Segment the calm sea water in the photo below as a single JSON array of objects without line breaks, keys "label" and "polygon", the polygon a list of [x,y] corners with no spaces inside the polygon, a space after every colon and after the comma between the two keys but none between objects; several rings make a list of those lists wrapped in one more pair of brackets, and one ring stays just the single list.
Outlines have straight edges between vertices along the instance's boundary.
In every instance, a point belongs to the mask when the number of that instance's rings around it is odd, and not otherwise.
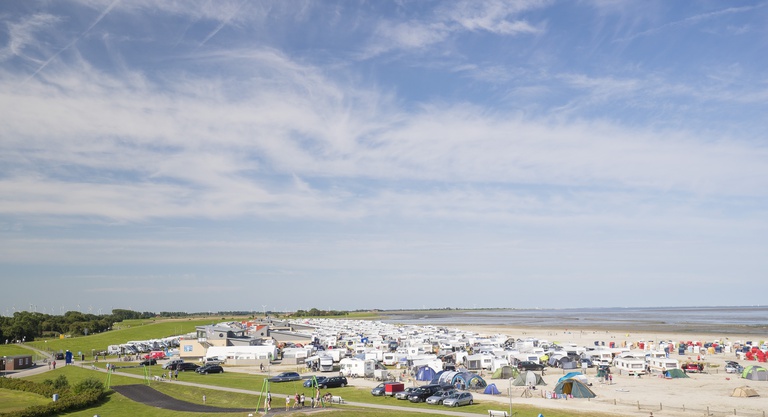
[{"label": "calm sea water", "polygon": [[459,311],[436,310],[400,312],[386,312],[384,321],[392,323],[448,326],[453,325],[469,325],[476,324],[555,328],[605,328],[625,330],[684,331],[702,331],[729,334],[740,333],[761,335],[768,338],[768,306],[737,306],[735,307],[681,307],[613,308],[540,309],[463,310]]}]

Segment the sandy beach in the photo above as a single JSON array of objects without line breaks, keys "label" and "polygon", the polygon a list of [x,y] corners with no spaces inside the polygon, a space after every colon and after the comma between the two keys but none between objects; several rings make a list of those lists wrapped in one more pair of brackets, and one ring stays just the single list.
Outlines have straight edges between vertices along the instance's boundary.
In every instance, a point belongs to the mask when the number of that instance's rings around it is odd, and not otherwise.
[{"label": "sandy beach", "polygon": [[[730,415],[763,417],[768,409],[768,382],[744,380],[737,374],[725,373],[725,361],[738,359],[734,352],[709,355],[680,355],[676,352],[669,357],[682,361],[699,359],[708,364],[703,373],[689,373],[689,378],[675,379],[660,378],[655,374],[640,377],[621,375],[614,371],[612,384],[604,383],[597,378],[595,368],[590,368],[587,372],[591,386],[597,397],[591,400],[579,399],[550,399],[542,397],[542,393],[553,388],[559,378],[567,372],[556,368],[547,368],[543,377],[547,385],[531,392],[531,398],[524,398],[524,388],[512,387],[512,405],[523,403],[546,408],[569,409],[585,412],[590,410],[613,415],[636,416],[649,416],[652,410],[654,417],[665,416],[723,416]],[[624,342],[628,345],[641,341],[653,343],[661,340],[682,341],[757,341],[765,339],[753,334],[709,334],[705,332],[666,333],[653,331],[628,332],[611,329],[552,329],[512,327],[493,325],[455,326],[487,335],[502,334],[518,338],[533,338],[561,343],[573,342],[581,346],[592,346],[597,341],[608,345],[613,342],[620,347]],[[743,398],[731,396],[735,388],[746,385],[756,389],[760,397]],[[510,388],[508,380],[493,380],[487,375],[487,383],[495,383],[505,397]],[[754,361],[738,360],[743,366],[758,363]],[[496,401],[504,402],[497,397]]]}]

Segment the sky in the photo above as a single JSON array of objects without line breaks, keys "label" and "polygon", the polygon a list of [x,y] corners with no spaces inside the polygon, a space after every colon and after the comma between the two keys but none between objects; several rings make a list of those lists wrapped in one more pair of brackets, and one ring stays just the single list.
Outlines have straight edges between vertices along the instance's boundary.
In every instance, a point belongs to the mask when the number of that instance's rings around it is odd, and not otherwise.
[{"label": "sky", "polygon": [[121,308],[142,311],[289,311],[299,309],[520,308],[765,305],[764,284],[768,267],[768,2],[754,1],[579,0],[213,1],[95,0],[27,1],[0,1],[0,315],[26,310],[55,314],[73,310],[98,314]]}]

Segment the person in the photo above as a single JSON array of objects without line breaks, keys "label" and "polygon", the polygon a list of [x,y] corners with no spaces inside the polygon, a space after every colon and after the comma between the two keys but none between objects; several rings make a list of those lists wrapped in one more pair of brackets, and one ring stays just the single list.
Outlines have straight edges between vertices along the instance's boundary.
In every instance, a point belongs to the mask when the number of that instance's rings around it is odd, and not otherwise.
[{"label": "person", "polygon": [[179,375],[178,366],[177,368],[174,372],[174,379],[177,380],[178,380],[178,373]]},{"label": "person", "polygon": [[204,393],[202,397],[203,404],[206,404],[206,396]]},{"label": "person", "polygon": [[263,373],[264,368],[263,363],[260,363],[260,371],[262,371]]},{"label": "person", "polygon": [[300,395],[300,408],[304,408],[305,404],[305,395],[306,394],[302,393]]},{"label": "person", "polygon": [[272,397],[270,391],[268,391],[267,394],[266,401],[265,399],[266,405],[265,407],[267,411],[271,411],[271,405]]},{"label": "person", "polygon": [[320,390],[318,387],[316,390],[315,399],[316,407],[322,407],[322,404],[320,398]]},{"label": "person", "polygon": [[285,400],[286,400],[285,407],[285,411],[289,411],[290,407],[290,396],[288,395],[286,395]]},{"label": "person", "polygon": [[56,363],[55,359],[52,363],[52,366],[55,371],[56,368]]}]

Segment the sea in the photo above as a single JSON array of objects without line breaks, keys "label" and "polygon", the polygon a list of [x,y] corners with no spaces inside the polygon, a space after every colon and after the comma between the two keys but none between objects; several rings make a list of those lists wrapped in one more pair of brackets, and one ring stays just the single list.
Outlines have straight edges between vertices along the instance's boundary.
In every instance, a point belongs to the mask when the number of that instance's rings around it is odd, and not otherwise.
[{"label": "sea", "polygon": [[630,331],[703,332],[721,334],[753,334],[768,339],[768,306],[706,306],[702,307],[618,307],[596,308],[534,309],[494,309],[387,311],[381,313],[385,322],[397,324],[432,325],[448,326],[453,325],[490,325],[556,329],[562,330],[585,328]]}]

